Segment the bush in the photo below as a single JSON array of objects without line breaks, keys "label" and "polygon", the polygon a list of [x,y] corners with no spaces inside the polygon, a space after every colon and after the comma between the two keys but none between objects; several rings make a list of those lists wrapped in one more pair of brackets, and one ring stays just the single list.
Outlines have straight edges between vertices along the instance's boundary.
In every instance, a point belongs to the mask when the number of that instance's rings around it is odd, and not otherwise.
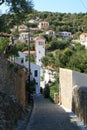
[{"label": "bush", "polygon": [[54,82],[50,88],[50,97],[51,101],[55,102],[54,101],[54,93],[59,93],[59,87],[58,82]]},{"label": "bush", "polygon": [[50,89],[49,84],[47,84],[44,89],[44,92],[43,93],[45,98],[49,98],[50,96]]}]

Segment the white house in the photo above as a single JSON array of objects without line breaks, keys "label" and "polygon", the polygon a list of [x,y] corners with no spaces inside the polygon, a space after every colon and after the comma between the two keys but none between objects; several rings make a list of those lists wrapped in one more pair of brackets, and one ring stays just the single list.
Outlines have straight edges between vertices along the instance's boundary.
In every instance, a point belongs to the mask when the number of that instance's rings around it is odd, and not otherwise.
[{"label": "white house", "polygon": [[[37,57],[36,56],[36,51],[30,51],[30,55],[31,56]],[[23,50],[23,54],[25,54],[27,56],[29,53],[28,49],[27,51],[26,49],[24,52]]]},{"label": "white house", "polygon": [[36,64],[40,66],[42,65],[41,60],[41,58],[45,56],[45,39],[41,37],[36,37],[35,40],[35,44],[36,58]]},{"label": "white house", "polygon": [[55,71],[52,69],[45,69],[44,78],[46,84],[51,81],[52,82],[56,81],[55,80],[55,76],[54,78],[55,74]]},{"label": "white house", "polygon": [[30,34],[27,32],[20,32],[19,35],[19,40],[22,41],[26,41],[26,43],[29,39],[30,37],[30,41],[34,41],[32,40],[34,39],[32,35],[28,35]]},{"label": "white house", "polygon": [[87,33],[82,33],[80,36],[80,42],[83,46],[84,44],[87,49]]},{"label": "white house", "polygon": [[19,35],[19,40],[28,40],[29,39],[29,35],[28,32],[21,32]]},{"label": "white house", "polygon": [[42,29],[46,27],[49,27],[49,22],[43,21],[39,23],[38,28]]},{"label": "white house", "polygon": [[31,20],[30,18],[29,23],[34,24],[36,23],[36,20],[32,19]]},{"label": "white house", "polygon": [[42,74],[43,79],[40,84],[42,84],[40,86],[44,89],[46,84],[48,84],[50,82],[54,82],[55,81],[55,77],[56,73],[54,69],[50,67],[46,67],[48,68],[44,68],[43,71],[43,76]]},{"label": "white house", "polygon": [[27,29],[29,28],[25,25],[23,24],[18,26],[18,31],[21,32],[29,30]]},{"label": "white house", "polygon": [[56,36],[55,31],[49,30],[45,32],[48,36],[49,35]]},{"label": "white house", "polygon": [[71,32],[63,31],[65,32],[61,32],[61,36],[64,38],[68,38],[72,36],[72,33]]},{"label": "white house", "polygon": [[[40,66],[32,63],[30,63],[30,67],[31,73],[32,75],[31,74],[30,78],[32,81],[32,77],[36,80],[36,94],[39,94],[40,92]],[[29,66],[29,62],[26,60],[27,54],[22,53],[24,52],[19,52],[19,57],[15,57],[15,63],[19,64],[20,65],[25,66],[28,70]]]}]

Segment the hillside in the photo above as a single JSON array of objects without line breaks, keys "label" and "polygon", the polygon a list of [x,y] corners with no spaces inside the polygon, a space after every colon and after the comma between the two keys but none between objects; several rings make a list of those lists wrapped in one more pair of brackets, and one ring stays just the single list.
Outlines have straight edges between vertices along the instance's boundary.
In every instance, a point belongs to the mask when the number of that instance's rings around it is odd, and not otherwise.
[{"label": "hillside", "polygon": [[[68,31],[74,33],[72,34],[77,34],[82,32],[86,32],[87,30],[87,14],[85,13],[73,14],[67,13],[69,14],[65,13],[61,13],[55,12],[57,13],[47,12],[39,12],[35,10],[30,14],[27,14],[25,20],[23,21],[22,22],[20,17],[20,21],[15,18],[17,16],[10,14],[5,14],[0,16],[0,22],[1,26],[0,28],[0,32],[4,31],[5,32],[10,32],[10,29],[14,26],[12,25],[25,23],[30,27],[36,27],[38,22],[42,21],[45,20],[43,21],[48,21],[50,25],[49,28],[50,29],[54,30],[54,32],[55,30],[58,35],[60,33],[58,32],[64,31]],[[31,19],[37,20],[37,23],[33,24],[29,24],[28,21]]]}]

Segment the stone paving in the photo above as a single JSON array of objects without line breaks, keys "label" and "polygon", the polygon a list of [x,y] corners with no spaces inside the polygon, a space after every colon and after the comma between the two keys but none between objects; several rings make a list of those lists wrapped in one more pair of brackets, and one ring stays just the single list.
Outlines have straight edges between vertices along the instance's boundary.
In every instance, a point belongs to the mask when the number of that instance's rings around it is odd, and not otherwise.
[{"label": "stone paving", "polygon": [[[77,125],[75,120],[73,120],[73,118],[69,116],[70,113],[69,112],[65,112],[65,111],[60,105],[52,103],[49,99],[44,98],[42,95],[37,95],[39,96],[34,96],[34,107],[30,121],[28,125],[27,126],[26,130],[80,130],[82,129],[78,126]],[[87,130],[86,128],[85,130]]]}]

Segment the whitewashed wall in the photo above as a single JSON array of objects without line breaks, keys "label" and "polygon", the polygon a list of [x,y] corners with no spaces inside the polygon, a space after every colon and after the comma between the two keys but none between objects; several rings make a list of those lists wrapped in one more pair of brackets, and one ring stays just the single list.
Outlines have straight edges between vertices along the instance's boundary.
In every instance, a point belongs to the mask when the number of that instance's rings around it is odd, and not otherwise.
[{"label": "whitewashed wall", "polygon": [[59,72],[59,76],[60,88],[60,102],[63,106],[71,111],[72,111],[72,95],[73,89],[75,85],[80,86],[87,86],[87,74],[79,73],[81,72],[74,71],[67,69],[60,68]]}]

